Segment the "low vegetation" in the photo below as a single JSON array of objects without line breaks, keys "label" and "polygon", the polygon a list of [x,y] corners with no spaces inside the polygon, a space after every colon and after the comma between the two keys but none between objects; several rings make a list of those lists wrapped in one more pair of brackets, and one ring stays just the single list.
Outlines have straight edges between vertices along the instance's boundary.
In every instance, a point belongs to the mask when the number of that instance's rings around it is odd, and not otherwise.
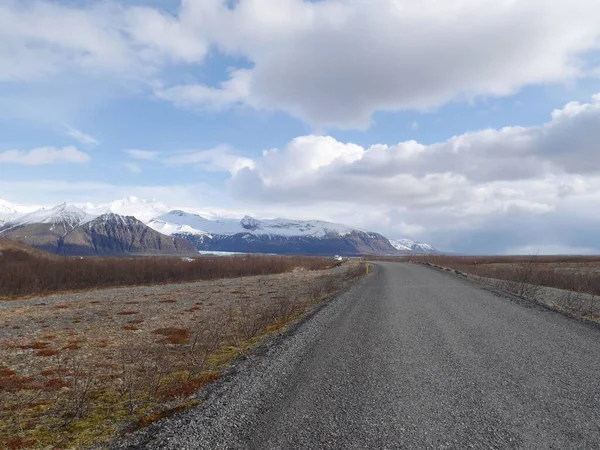
[{"label": "low vegetation", "polygon": [[192,258],[179,258],[157,257],[139,258],[59,257],[30,249],[23,246],[5,244],[5,249],[0,244],[0,298],[15,298],[64,291],[89,289],[107,287],[180,282],[283,273],[299,269],[312,270],[323,269],[334,266],[330,258],[311,257],[288,257],[248,255],[227,258],[207,256]]},{"label": "low vegetation", "polygon": [[[364,266],[358,263],[348,264],[328,270],[298,270],[274,275],[221,279],[194,283],[133,287],[65,294],[6,303],[0,311],[0,322],[3,332],[0,339],[0,439],[5,448],[87,448],[110,438],[200,403],[195,393],[207,383],[217,380],[234,358],[249,351],[256,344],[301,316],[315,304],[339,290],[364,273]],[[253,266],[256,261],[265,262],[259,270],[272,271],[288,270],[288,258],[256,259],[227,258],[217,260],[230,262],[244,275],[248,270],[239,267],[242,261]],[[268,266],[267,262],[285,261],[282,265]],[[108,261],[117,267],[119,261]]]},{"label": "low vegetation", "polygon": [[[551,298],[551,305],[568,312],[595,320],[600,320],[600,256],[516,256],[470,257],[430,255],[428,256],[411,256],[408,261],[428,264],[455,271],[460,274],[466,274],[478,277],[483,281],[497,288],[523,298],[543,300],[547,297]],[[546,288],[555,288],[565,292],[550,292]]]}]

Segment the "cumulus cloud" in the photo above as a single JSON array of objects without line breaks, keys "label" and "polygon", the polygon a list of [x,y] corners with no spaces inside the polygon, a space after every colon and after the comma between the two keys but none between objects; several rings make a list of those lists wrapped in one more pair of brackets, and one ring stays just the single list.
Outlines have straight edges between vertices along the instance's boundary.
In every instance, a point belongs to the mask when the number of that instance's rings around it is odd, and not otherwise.
[{"label": "cumulus cloud", "polygon": [[598,48],[599,31],[594,17],[600,14],[600,5],[584,0],[522,0],[518,1],[464,0],[455,2],[395,0],[379,0],[368,2],[342,1],[305,2],[300,0],[286,0],[275,3],[265,0],[239,2],[223,11],[213,2],[184,2],[179,17],[189,23],[201,22],[208,16],[214,20],[206,30],[212,41],[225,52],[243,55],[254,65],[244,73],[244,89],[232,89],[230,82],[236,84],[237,71],[233,71],[230,81],[216,88],[200,84],[174,87],[169,90],[172,95],[161,95],[180,104],[184,93],[191,94],[185,103],[213,103],[221,109],[226,101],[262,108],[284,110],[316,126],[367,127],[374,111],[435,107],[453,99],[508,95],[526,85],[570,81],[595,69],[586,66],[585,54]]},{"label": "cumulus cloud", "polygon": [[[342,143],[329,136],[306,136],[296,138],[283,148],[265,151],[255,166],[242,169],[232,181],[233,190],[239,195],[258,195],[270,201],[313,201],[318,198],[333,201],[361,201],[387,204],[396,203],[405,207],[426,208],[475,201],[489,201],[493,198],[509,202],[517,207],[543,211],[545,207],[532,203],[527,206],[525,200],[515,200],[520,194],[518,190],[504,186],[516,181],[542,179],[553,176],[596,174],[600,172],[600,154],[596,143],[600,141],[600,104],[595,96],[590,104],[569,103],[562,109],[554,111],[550,121],[540,126],[489,129],[453,137],[444,142],[428,145],[410,141],[391,146],[379,144],[366,148],[350,143]],[[582,190],[581,182],[570,180],[558,188],[562,196]]]},{"label": "cumulus cloud", "polygon": [[0,81],[23,81],[38,80],[51,75],[74,71],[91,75],[108,74],[119,78],[134,79],[145,78],[169,62],[197,63],[202,61],[208,51],[208,42],[202,38],[197,27],[191,27],[178,18],[169,16],[152,7],[127,7],[114,2],[102,1],[81,5],[63,4],[46,0],[31,1],[7,0],[0,5],[0,40],[4,43],[0,48]]},{"label": "cumulus cloud", "polygon": [[[600,156],[597,145],[600,140],[600,102],[595,95],[590,103],[571,103],[552,113],[549,121],[541,126],[489,129],[453,137],[443,142],[426,145],[412,140],[394,145],[376,144],[367,148],[354,144],[341,142],[330,136],[304,136],[296,138],[283,147],[265,151],[255,164],[239,171],[230,181],[231,192],[241,201],[269,204],[310,206],[316,210],[329,209],[331,204],[343,205],[350,210],[360,210],[364,214],[363,225],[394,234],[410,229],[412,236],[435,239],[455,250],[457,242],[474,251],[474,244],[491,246],[491,242],[469,241],[468,234],[481,235],[487,230],[486,238],[506,242],[512,235],[517,246],[529,245],[543,236],[561,242],[550,224],[565,223],[565,217],[588,225],[600,219],[600,213],[588,207],[600,201]],[[572,248],[583,248],[585,243],[569,243]],[[543,248],[554,248],[552,241]],[[590,236],[589,230],[579,236]],[[600,249],[600,239],[595,245]]]},{"label": "cumulus cloud", "polygon": [[231,107],[233,105],[247,103],[250,95],[250,78],[251,74],[250,70],[240,69],[232,71],[228,80],[220,83],[219,87],[210,87],[203,85],[194,84],[182,85],[166,88],[156,90],[155,93],[158,98],[169,101],[179,106],[191,108],[211,109],[215,109],[219,110]]},{"label": "cumulus cloud", "polygon": [[82,163],[90,161],[89,155],[80,151],[74,146],[68,146],[63,148],[49,147],[42,147],[33,149],[28,151],[18,150],[8,150],[0,153],[0,164],[7,163],[11,163],[29,165],[42,165],[60,163]]},{"label": "cumulus cloud", "polygon": [[[599,47],[600,35],[596,17],[600,16],[600,3],[587,0],[466,0],[442,2],[435,0],[376,0],[368,2],[329,0],[317,2],[298,0],[250,0],[232,3],[224,0],[183,0],[176,14],[168,14],[153,6],[132,6],[106,1],[74,5],[41,0],[32,2],[9,0],[0,5],[0,81],[33,80],[73,71],[95,77],[100,74],[154,86],[156,96],[181,106],[220,109],[239,104],[266,110],[283,110],[317,127],[367,128],[374,112],[435,107],[452,100],[508,95],[527,85],[570,81],[599,71],[585,56]],[[163,70],[177,64],[201,65],[212,48],[247,61],[246,66],[232,68],[227,79],[211,85],[200,82],[170,83]]]}]

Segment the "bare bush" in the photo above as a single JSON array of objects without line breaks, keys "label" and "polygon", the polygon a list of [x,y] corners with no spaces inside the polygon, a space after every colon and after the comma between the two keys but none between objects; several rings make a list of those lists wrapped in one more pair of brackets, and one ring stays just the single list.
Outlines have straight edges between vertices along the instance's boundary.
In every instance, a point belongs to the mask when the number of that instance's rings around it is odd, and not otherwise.
[{"label": "bare bush", "polygon": [[318,270],[333,267],[334,263],[329,258],[309,257],[287,257],[252,255],[225,257],[204,256],[195,258],[192,262],[178,258],[157,257],[147,258],[90,258],[56,257],[48,258],[15,250],[5,250],[0,255],[0,297],[20,297],[59,291],[79,290],[104,287],[166,283],[273,274],[288,272],[300,268],[307,270]]},{"label": "bare bush", "polygon": [[539,292],[539,286],[543,286],[588,294],[595,296],[600,296],[600,273],[596,270],[600,264],[600,257],[585,256],[567,257],[543,256],[493,256],[470,257],[438,255],[426,255],[418,256],[414,255],[407,259],[411,262],[434,265],[485,278],[500,280],[494,283],[503,289],[522,297],[535,298]]},{"label": "bare bush", "polygon": [[[126,421],[142,426],[160,418],[183,406],[196,404],[195,392],[207,383],[216,380],[235,357],[246,352],[264,337],[281,329],[304,313],[315,303],[338,291],[364,272],[364,265],[350,263],[345,271],[343,267],[324,272],[300,272],[245,280],[216,281],[205,283],[194,293],[192,286],[178,287],[176,292],[165,286],[148,298],[136,288],[120,298],[112,298],[99,306],[96,300],[74,300],[82,294],[66,294],[68,299],[26,310],[27,318],[15,313],[13,323],[49,315],[57,321],[51,328],[24,337],[17,330],[3,350],[7,366],[0,366],[0,441],[6,443],[15,437],[43,448],[75,448],[102,442]],[[75,307],[78,317],[83,315],[85,327],[79,330],[70,327]],[[66,329],[59,319],[59,313],[70,319]],[[292,259],[288,267],[298,268],[298,259]],[[103,299],[104,292],[84,294]],[[36,356],[39,351],[53,352],[48,356]],[[135,310],[126,309],[125,305],[135,304]],[[84,434],[87,443],[78,440]]]}]

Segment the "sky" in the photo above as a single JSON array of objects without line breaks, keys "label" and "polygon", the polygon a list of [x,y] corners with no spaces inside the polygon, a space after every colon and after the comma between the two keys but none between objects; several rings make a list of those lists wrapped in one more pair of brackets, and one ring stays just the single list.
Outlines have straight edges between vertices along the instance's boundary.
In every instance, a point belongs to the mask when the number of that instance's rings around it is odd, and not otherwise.
[{"label": "sky", "polygon": [[91,202],[100,203],[127,196],[153,199],[180,208],[214,210],[224,215],[329,220],[379,232],[390,238],[412,238],[454,253],[600,253],[600,2],[585,0],[237,0],[1,0],[0,5],[0,199],[26,205]]}]

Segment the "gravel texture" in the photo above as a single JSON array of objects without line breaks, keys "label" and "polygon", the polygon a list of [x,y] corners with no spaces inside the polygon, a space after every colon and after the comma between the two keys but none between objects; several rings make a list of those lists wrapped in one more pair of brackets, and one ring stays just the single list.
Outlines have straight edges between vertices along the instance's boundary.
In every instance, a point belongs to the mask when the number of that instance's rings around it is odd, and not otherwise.
[{"label": "gravel texture", "polygon": [[419,265],[377,262],[374,272],[290,331],[288,336],[272,342],[259,353],[233,367],[230,375],[207,391],[204,405],[163,421],[115,443],[113,449],[227,449],[504,448],[583,449],[600,448],[600,330],[546,309],[495,295],[462,278]]}]

